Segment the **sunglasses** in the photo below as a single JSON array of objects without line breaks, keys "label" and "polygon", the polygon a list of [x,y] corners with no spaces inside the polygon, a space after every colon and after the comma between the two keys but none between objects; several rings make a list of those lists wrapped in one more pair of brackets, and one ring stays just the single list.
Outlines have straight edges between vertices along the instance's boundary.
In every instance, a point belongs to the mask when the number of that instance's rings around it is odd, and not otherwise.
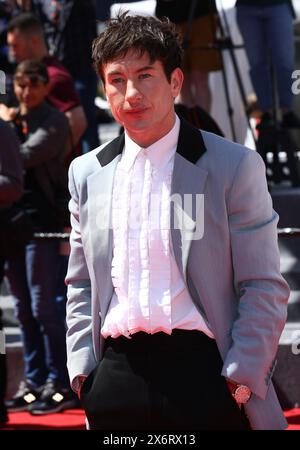
[{"label": "sunglasses", "polygon": [[40,75],[26,75],[28,74],[20,76],[21,75],[17,75],[14,77],[14,81],[20,88],[31,87],[36,87],[40,85],[42,83],[47,83],[47,82],[46,78]]}]

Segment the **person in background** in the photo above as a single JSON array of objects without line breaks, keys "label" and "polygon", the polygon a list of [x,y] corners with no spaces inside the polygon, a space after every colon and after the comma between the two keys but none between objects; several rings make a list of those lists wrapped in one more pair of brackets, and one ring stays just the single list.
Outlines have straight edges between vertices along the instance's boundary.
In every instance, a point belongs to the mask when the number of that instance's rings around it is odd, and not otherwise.
[{"label": "person in background", "polygon": [[278,215],[274,212],[266,181],[264,163],[257,153],[213,134],[202,131],[177,117],[174,110],[174,100],[179,94],[183,83],[182,52],[178,35],[170,21],[124,13],[111,20],[93,44],[93,59],[114,118],[124,127],[125,133],[109,143],[74,160],[69,169],[70,208],[72,229],[70,239],[71,251],[66,281],[68,286],[67,319],[67,348],[69,376],[73,390],[78,392],[90,429],[194,430],[209,429],[279,429],[287,426],[271,381],[279,339],[286,320],[289,287],[280,273],[277,233]]},{"label": "person in background", "polygon": [[90,50],[93,39],[97,36],[96,21],[96,8],[94,0],[62,0],[58,1],[50,0],[31,0],[31,12],[37,16],[43,25],[45,40],[49,50],[49,54],[54,57],[69,71],[72,76],[83,107],[87,122],[85,131],[81,139],[83,154],[99,146],[98,125],[96,115],[95,99],[97,95],[97,78],[93,69],[90,54]]},{"label": "person in background", "polygon": [[183,67],[185,78],[180,96],[178,102],[190,107],[201,106],[208,114],[211,108],[212,98],[211,91],[209,85],[209,72],[222,69],[222,62],[219,50],[212,48],[216,39],[217,21],[216,17],[217,11],[215,0],[197,0],[195,3],[195,9],[190,17],[191,12],[192,0],[187,1],[177,0],[156,0],[156,16],[159,17],[167,16],[176,26],[177,30],[182,37],[185,51],[184,56],[184,63]]},{"label": "person in background", "polygon": [[[39,20],[32,13],[22,13],[13,18],[8,24],[7,33],[7,41],[11,54],[18,63],[26,59],[36,59],[42,61],[47,67],[49,78],[49,91],[47,97],[47,101],[53,106],[65,114],[68,119],[70,132],[68,141],[67,152],[65,160],[67,167],[73,158],[81,153],[79,142],[83,134],[86,127],[86,118],[75,89],[73,80],[70,74],[55,57],[49,56],[44,37],[43,29]],[[13,117],[13,110],[12,113],[7,115],[7,120]],[[0,106],[4,109],[4,104]]]},{"label": "person in background", "polygon": [[[65,167],[67,168],[74,157],[82,153],[81,145],[80,141],[86,128],[86,118],[83,108],[80,103],[71,75],[59,61],[53,56],[49,56],[46,44],[42,25],[38,19],[31,13],[27,12],[16,16],[8,25],[7,41],[11,52],[15,59],[19,62],[29,58],[33,58],[42,61],[47,67],[49,79],[49,90],[46,98],[49,103],[67,116],[69,124],[69,135],[64,157]],[[64,250],[65,242],[60,242],[59,251],[60,255],[58,264],[60,269],[58,271],[57,290],[56,299],[61,311],[65,316],[66,288],[64,281],[66,273],[68,261],[68,249]],[[68,231],[69,221],[65,223],[65,231]]]},{"label": "person in background", "polygon": [[[1,142],[0,151],[0,233],[1,235],[2,214],[10,208],[13,202],[16,202],[21,196],[23,192],[23,168],[17,136],[8,124],[0,119],[0,138]],[[6,357],[2,350],[5,344],[2,340],[0,344],[1,349],[0,354],[0,427],[4,425],[8,421],[7,410],[4,401],[5,397],[7,377],[6,370]],[[4,276],[4,265],[5,261],[0,250],[0,285],[2,284]],[[3,328],[2,319],[2,312],[0,307],[0,340],[5,337],[1,332]]]},{"label": "person in background", "polygon": [[[33,414],[47,414],[63,410],[74,405],[74,398],[68,387],[69,383],[66,367],[65,329],[64,318],[59,314],[55,300],[56,279],[59,240],[51,239],[32,239],[18,256],[7,261],[5,274],[9,289],[14,299],[16,314],[20,324],[23,347],[25,376],[13,398],[6,400],[6,406],[9,411],[29,411]],[[50,86],[47,68],[42,62],[34,60],[25,60],[17,66],[14,78],[14,88],[19,107],[12,123],[19,136],[21,157],[25,171],[24,184],[24,193],[18,204],[31,218],[35,232],[61,231],[61,226],[58,208],[60,201],[59,194],[66,180],[63,160],[69,129],[68,121],[65,115],[49,105],[46,100]]]},{"label": "person in background", "polygon": [[5,74],[5,92],[1,88],[0,92],[1,96],[0,99],[1,103],[8,102],[9,100],[7,92],[12,84],[12,77],[14,69],[14,66],[9,59],[9,55],[8,50],[6,39],[6,31],[7,25],[11,19],[13,13],[13,9],[11,5],[6,1],[0,1],[0,68]]},{"label": "person in background", "polygon": [[260,127],[267,127],[273,123],[273,114],[274,104],[272,92],[272,85],[271,64],[272,64],[276,80],[275,88],[278,92],[279,104],[281,111],[281,125],[285,128],[300,128],[300,120],[293,110],[292,73],[294,69],[295,57],[293,25],[293,12],[291,2],[287,0],[236,0],[236,13],[237,21],[244,43],[250,67],[250,76],[257,99],[258,105],[262,113]]}]

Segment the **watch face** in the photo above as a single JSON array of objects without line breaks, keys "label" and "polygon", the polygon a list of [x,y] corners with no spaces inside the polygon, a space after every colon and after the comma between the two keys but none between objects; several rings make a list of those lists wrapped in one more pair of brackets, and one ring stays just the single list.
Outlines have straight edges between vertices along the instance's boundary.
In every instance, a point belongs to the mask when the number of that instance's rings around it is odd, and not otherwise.
[{"label": "watch face", "polygon": [[249,388],[247,386],[241,385],[237,387],[234,393],[234,396],[235,400],[239,403],[247,403],[251,396],[251,392]]}]

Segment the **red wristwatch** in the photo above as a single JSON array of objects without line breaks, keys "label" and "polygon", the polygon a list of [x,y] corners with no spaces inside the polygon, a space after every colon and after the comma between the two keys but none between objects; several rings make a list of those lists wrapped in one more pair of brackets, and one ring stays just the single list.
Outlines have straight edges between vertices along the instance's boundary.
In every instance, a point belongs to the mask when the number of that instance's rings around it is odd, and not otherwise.
[{"label": "red wristwatch", "polygon": [[245,385],[236,383],[230,380],[226,379],[229,388],[233,397],[237,403],[241,404],[245,404],[250,400],[252,393],[249,387]]}]

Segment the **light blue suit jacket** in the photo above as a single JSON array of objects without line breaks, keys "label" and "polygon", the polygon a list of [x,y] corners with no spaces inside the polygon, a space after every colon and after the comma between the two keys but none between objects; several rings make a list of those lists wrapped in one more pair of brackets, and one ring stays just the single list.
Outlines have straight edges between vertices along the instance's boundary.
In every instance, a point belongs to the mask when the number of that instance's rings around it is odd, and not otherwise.
[{"label": "light blue suit jacket", "polygon": [[[280,336],[286,319],[289,288],[280,273],[277,234],[278,217],[272,208],[272,202],[267,188],[264,163],[257,153],[212,134],[199,131],[182,120],[175,159],[172,183],[172,193],[176,194],[172,203],[172,213],[176,219],[188,214],[183,209],[183,194],[204,194],[204,201],[200,209],[194,208],[189,213],[189,228],[172,228],[171,233],[176,261],[197,307],[210,324],[224,362],[222,374],[250,387],[253,394],[246,407],[246,412],[253,429],[283,429],[286,424],[271,381]],[[71,251],[67,279],[68,288],[67,321],[68,328],[67,337],[68,368],[71,381],[79,374],[89,374],[101,358],[103,341],[100,337],[101,322],[105,318],[113,292],[111,277],[112,249],[111,204],[114,173],[124,145],[124,137],[122,136],[107,144],[72,161],[69,173],[69,185],[71,196],[70,206],[72,229],[70,241]],[[192,239],[198,223],[204,218],[204,231],[202,239]]]}]

